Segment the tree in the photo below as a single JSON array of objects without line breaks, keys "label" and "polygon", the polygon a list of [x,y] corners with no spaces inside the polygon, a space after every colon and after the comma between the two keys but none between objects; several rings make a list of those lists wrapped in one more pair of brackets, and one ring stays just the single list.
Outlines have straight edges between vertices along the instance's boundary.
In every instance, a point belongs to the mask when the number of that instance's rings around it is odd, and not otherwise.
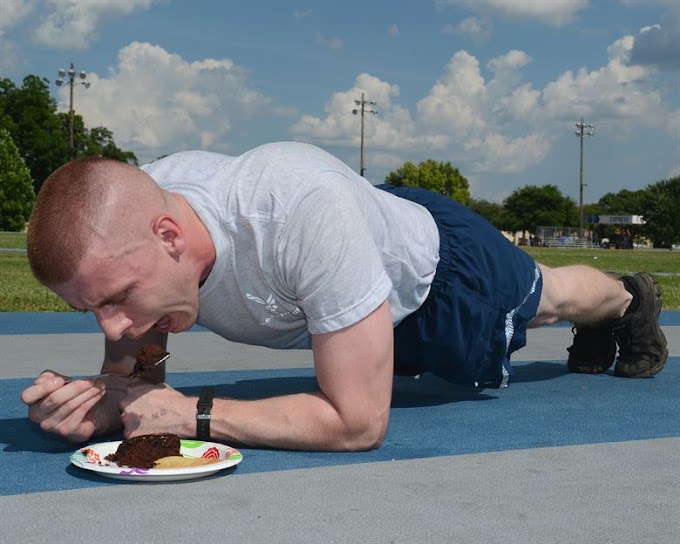
[{"label": "tree", "polygon": [[16,146],[9,133],[6,129],[0,129],[0,230],[13,231],[22,231],[30,215],[35,199],[35,194],[33,188],[33,182],[29,170],[22,159]]},{"label": "tree", "polygon": [[646,231],[656,247],[668,247],[672,244],[680,242],[680,203],[680,175],[670,179],[660,181],[654,184],[647,186],[645,199],[642,214],[646,222]]},{"label": "tree", "polygon": [[517,231],[527,231],[535,233],[538,226],[574,226],[578,224],[579,220],[577,207],[575,201],[569,197],[564,197],[556,185],[549,184],[542,186],[529,185],[515,190],[503,203],[505,214],[505,226],[508,230]]},{"label": "tree", "polygon": [[430,159],[416,165],[407,161],[403,166],[392,172],[385,178],[385,183],[396,186],[408,186],[419,187],[443,194],[465,205],[470,203],[469,182],[460,172],[449,163],[436,162]]},{"label": "tree", "polygon": [[18,88],[9,79],[3,79],[0,83],[0,127],[8,130],[34,180],[36,194],[46,177],[68,158],[68,133],[64,134],[63,127],[56,114],[57,106],[56,102],[49,94],[48,80],[34,75],[24,77],[22,88]]},{"label": "tree", "polygon": [[89,130],[85,129],[84,140],[84,148],[82,154],[84,156],[92,156],[103,157],[133,164],[138,164],[137,157],[133,152],[120,150],[115,143],[113,138],[113,134],[110,130],[103,127],[96,127]]},{"label": "tree", "polygon": [[[37,193],[48,175],[70,159],[69,140],[69,115],[65,113],[58,113],[56,102],[49,92],[48,80],[34,75],[29,75],[23,79],[23,85],[20,89],[8,79],[0,79],[0,127],[8,130],[31,173],[34,183],[34,189]],[[121,150],[116,146],[111,131],[102,126],[87,130],[81,115],[74,115],[74,131],[76,147],[76,156],[99,156],[137,164],[137,159],[134,153]]]},{"label": "tree", "polygon": [[598,203],[603,210],[605,214],[612,215],[641,215],[645,206],[646,192],[645,190],[632,191],[624,189],[616,193],[608,193],[604,195],[599,199]]},{"label": "tree", "polygon": [[502,230],[505,229],[504,207],[500,204],[491,202],[483,199],[477,200],[471,198],[468,207],[498,228]]}]

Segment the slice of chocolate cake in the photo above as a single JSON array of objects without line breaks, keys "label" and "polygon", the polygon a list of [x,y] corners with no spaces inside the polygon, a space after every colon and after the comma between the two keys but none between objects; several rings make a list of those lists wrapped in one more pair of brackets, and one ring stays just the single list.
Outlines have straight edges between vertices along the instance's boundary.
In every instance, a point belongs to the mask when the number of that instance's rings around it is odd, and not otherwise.
[{"label": "slice of chocolate cake", "polygon": [[123,441],[117,448],[116,452],[105,457],[106,460],[114,462],[120,466],[126,466],[131,468],[148,469],[153,468],[155,460],[170,456],[178,456],[180,451],[180,439],[178,435],[167,433],[164,434],[152,434],[142,435],[129,439]]},{"label": "slice of chocolate cake", "polygon": [[135,376],[141,373],[149,371],[155,366],[157,362],[168,354],[160,345],[154,344],[146,344],[140,347],[136,356],[136,362],[133,371],[132,376]]}]

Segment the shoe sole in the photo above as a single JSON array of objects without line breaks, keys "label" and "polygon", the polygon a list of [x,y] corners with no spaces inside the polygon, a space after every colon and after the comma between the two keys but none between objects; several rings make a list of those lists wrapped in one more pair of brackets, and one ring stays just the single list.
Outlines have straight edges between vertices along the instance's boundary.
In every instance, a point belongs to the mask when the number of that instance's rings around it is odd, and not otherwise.
[{"label": "shoe sole", "polygon": [[668,357],[667,342],[665,335],[658,322],[658,316],[660,313],[662,306],[662,298],[663,290],[654,277],[649,275],[651,281],[654,289],[657,305],[657,321],[655,324],[657,333],[663,340],[664,345],[662,355],[660,361],[652,367],[636,374],[631,374],[619,369],[618,366],[618,360],[614,372],[617,377],[638,378],[650,378],[661,372],[665,365]]},{"label": "shoe sole", "polygon": [[587,367],[576,367],[568,365],[569,371],[573,373],[588,374],[602,374],[606,372],[611,366],[611,365],[606,368],[589,366]]}]

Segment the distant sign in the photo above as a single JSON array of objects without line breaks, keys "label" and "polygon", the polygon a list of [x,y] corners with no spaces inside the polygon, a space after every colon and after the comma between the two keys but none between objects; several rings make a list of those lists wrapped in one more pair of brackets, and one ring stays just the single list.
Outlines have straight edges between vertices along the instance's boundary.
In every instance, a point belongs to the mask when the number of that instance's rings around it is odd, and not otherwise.
[{"label": "distant sign", "polygon": [[600,224],[624,224],[628,225],[645,224],[645,222],[642,218],[642,216],[636,215],[600,215],[597,222]]}]

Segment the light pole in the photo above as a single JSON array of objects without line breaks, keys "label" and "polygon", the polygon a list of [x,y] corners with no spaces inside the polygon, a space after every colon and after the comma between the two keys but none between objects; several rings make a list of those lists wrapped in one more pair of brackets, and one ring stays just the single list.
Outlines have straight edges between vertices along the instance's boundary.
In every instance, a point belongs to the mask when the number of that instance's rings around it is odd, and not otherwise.
[{"label": "light pole", "polygon": [[579,182],[579,241],[583,242],[584,224],[584,211],[583,196],[584,182],[583,175],[584,167],[583,169],[584,143],[584,136],[592,137],[594,134],[594,125],[590,124],[585,124],[583,118],[581,118],[580,122],[575,124],[577,129],[575,133],[580,140],[580,159]]},{"label": "light pole", "polygon": [[363,178],[366,168],[365,169],[364,153],[364,117],[367,112],[376,116],[378,112],[373,109],[367,109],[367,107],[372,108],[376,106],[376,102],[372,101],[366,101],[364,97],[364,92],[361,95],[361,100],[354,100],[356,106],[360,106],[360,110],[356,108],[352,110],[353,115],[361,114],[361,128],[360,151],[360,174]]},{"label": "light pole", "polygon": [[[68,83],[70,88],[69,125],[69,139],[70,159],[75,159],[74,123],[74,87],[76,83],[80,83],[86,88],[90,87],[90,82],[80,81],[76,82],[76,74],[73,62],[71,62],[69,70],[60,69],[58,73],[59,77],[55,82],[58,87],[65,83]],[[78,76],[81,80],[85,80],[87,76],[84,71],[80,71]],[[68,76],[68,80],[64,80],[65,76]]]}]

